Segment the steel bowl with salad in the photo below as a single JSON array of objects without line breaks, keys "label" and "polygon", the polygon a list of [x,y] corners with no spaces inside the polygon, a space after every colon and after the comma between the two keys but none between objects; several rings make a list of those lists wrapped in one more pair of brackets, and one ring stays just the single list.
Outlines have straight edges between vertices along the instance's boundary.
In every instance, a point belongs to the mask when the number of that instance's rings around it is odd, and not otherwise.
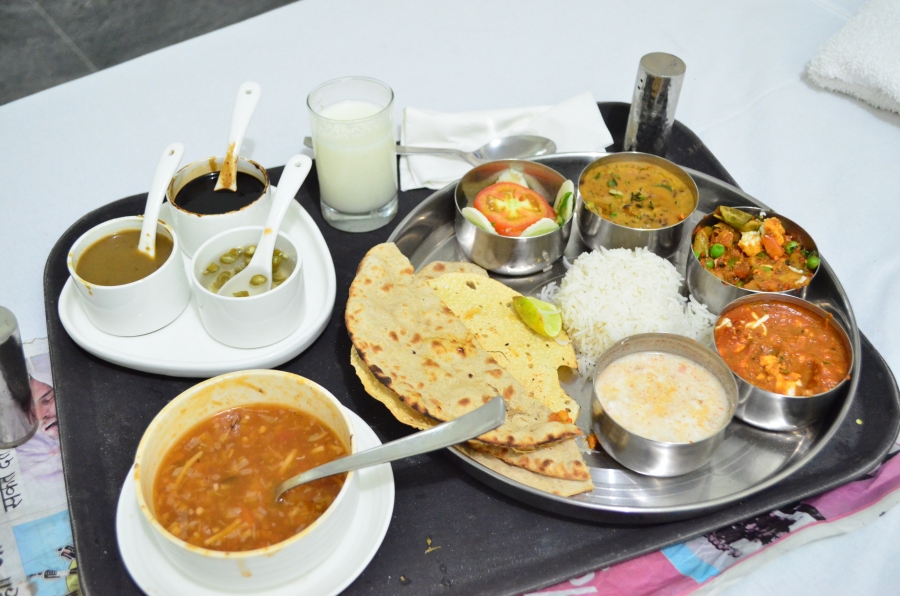
[{"label": "steel bowl with salad", "polygon": [[456,216],[455,229],[460,246],[467,257],[487,270],[506,275],[527,275],[546,269],[562,256],[571,231],[574,199],[574,184],[549,167],[525,160],[498,160],[474,168],[461,179],[455,189]]}]

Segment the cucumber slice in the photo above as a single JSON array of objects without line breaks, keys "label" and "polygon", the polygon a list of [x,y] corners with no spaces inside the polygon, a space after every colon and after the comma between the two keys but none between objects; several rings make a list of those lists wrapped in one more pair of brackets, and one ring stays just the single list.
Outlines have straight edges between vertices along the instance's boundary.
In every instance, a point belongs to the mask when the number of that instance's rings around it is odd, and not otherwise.
[{"label": "cucumber slice", "polygon": [[527,228],[521,233],[520,237],[530,237],[537,236],[552,232],[560,228],[554,220],[547,218],[543,218],[538,221]]},{"label": "cucumber slice", "polygon": [[557,214],[556,223],[561,226],[571,218],[573,212],[574,196],[574,183],[570,180],[566,180],[561,186],[559,190],[553,207]]},{"label": "cucumber slice", "polygon": [[479,228],[490,233],[497,235],[497,233],[487,218],[479,211],[471,207],[466,207],[462,209],[462,213],[465,218],[474,225]]}]

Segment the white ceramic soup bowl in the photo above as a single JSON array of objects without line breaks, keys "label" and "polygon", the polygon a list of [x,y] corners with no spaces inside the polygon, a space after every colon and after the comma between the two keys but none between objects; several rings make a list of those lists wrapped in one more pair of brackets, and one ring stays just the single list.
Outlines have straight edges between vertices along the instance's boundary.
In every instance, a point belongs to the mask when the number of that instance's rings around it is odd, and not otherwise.
[{"label": "white ceramic soup bowl", "polygon": [[76,272],[77,262],[86,249],[101,239],[123,231],[132,230],[140,231],[143,223],[143,216],[128,216],[104,222],[87,231],[74,243],[67,256],[67,266],[86,313],[94,326],[106,333],[118,336],[138,336],[153,332],[171,323],[183,312],[190,299],[189,283],[181,256],[179,238],[167,224],[160,221],[157,225],[157,234],[168,237],[173,243],[173,252],[160,268],[146,277],[131,283],[115,286],[102,286],[91,283],[81,278]]},{"label": "white ceramic soup bowl", "polygon": [[255,550],[231,552],[212,550],[192,545],[171,534],[156,520],[153,499],[153,486],[160,464],[169,450],[184,434],[201,421],[227,409],[256,404],[272,404],[297,408],[315,416],[334,431],[352,455],[358,449],[352,421],[334,396],[318,384],[293,374],[274,370],[251,370],[231,373],[212,378],[192,387],[178,396],[157,414],[143,435],[137,450],[133,477],[139,506],[156,544],[171,563],[186,576],[219,590],[248,594],[282,585],[309,573],[331,555],[346,535],[359,503],[358,473],[349,472],[342,488],[329,508],[314,522],[301,532],[282,542]]},{"label": "white ceramic soup bowl", "polygon": [[[224,158],[220,156],[197,161],[187,165],[177,172],[170,183],[166,195],[169,203],[173,227],[177,232],[182,241],[182,250],[190,258],[202,244],[217,234],[226,230],[243,226],[264,224],[271,206],[271,189],[267,172],[261,165],[251,160],[239,157],[237,163],[237,171],[251,175],[261,181],[264,187],[260,197],[253,202],[240,209],[222,214],[202,215],[185,210],[177,204],[177,195],[190,181],[207,174],[220,171]],[[226,193],[231,191],[218,191]]]},{"label": "white ceramic soup bowl", "polygon": [[302,257],[291,239],[280,231],[275,247],[288,255],[297,263],[290,276],[279,286],[263,293],[247,297],[224,296],[212,292],[202,284],[211,278],[202,274],[211,263],[217,263],[220,256],[234,247],[258,244],[264,227],[248,226],[220,233],[209,240],[198,249],[191,263],[191,286],[199,311],[201,322],[211,337],[226,345],[239,348],[256,348],[273,344],[289,336],[299,327],[305,317],[305,288],[302,269]]}]

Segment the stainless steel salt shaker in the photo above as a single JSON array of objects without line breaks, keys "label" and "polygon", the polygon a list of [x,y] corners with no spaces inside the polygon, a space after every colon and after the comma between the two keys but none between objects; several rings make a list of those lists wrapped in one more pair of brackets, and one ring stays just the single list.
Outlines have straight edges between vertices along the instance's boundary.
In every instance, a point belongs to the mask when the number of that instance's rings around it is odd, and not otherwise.
[{"label": "stainless steel salt shaker", "polygon": [[26,366],[17,320],[11,311],[0,305],[0,449],[9,449],[22,444],[33,436],[38,426],[38,420],[31,414],[32,396],[30,381]]},{"label": "stainless steel salt shaker", "polygon": [[667,53],[657,52],[644,55],[640,61],[623,145],[624,151],[636,151],[653,154],[661,157],[665,155],[675,117],[675,113],[686,68],[685,64],[680,58]]}]

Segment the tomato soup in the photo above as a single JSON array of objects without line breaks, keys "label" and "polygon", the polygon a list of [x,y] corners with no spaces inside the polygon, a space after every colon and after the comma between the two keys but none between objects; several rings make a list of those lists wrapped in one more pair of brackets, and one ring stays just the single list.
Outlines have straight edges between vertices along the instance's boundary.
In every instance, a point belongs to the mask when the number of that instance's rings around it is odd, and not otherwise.
[{"label": "tomato soup", "polygon": [[300,410],[272,404],[236,408],[222,412],[198,424],[178,440],[162,460],[154,482],[153,499],[156,519],[172,534],[195,546],[222,551],[247,551],[278,543],[302,531],[316,520],[332,503],[342,488],[346,475],[342,474],[314,481],[287,492],[278,503],[274,499],[274,488],[289,477],[348,454],[347,449],[335,432],[315,417]]},{"label": "tomato soup", "polygon": [[617,224],[631,228],[656,229],[668,227],[683,220],[692,213],[696,205],[696,199],[683,181],[663,168],[648,163],[622,161],[606,164],[599,164],[583,175],[580,185],[580,193],[586,207],[594,213]]},{"label": "tomato soup", "polygon": [[789,396],[813,396],[834,388],[847,376],[850,366],[850,355],[834,322],[807,309],[783,302],[771,301],[739,305],[723,314],[715,330],[715,342],[719,353],[733,371],[744,380],[767,391]]}]

